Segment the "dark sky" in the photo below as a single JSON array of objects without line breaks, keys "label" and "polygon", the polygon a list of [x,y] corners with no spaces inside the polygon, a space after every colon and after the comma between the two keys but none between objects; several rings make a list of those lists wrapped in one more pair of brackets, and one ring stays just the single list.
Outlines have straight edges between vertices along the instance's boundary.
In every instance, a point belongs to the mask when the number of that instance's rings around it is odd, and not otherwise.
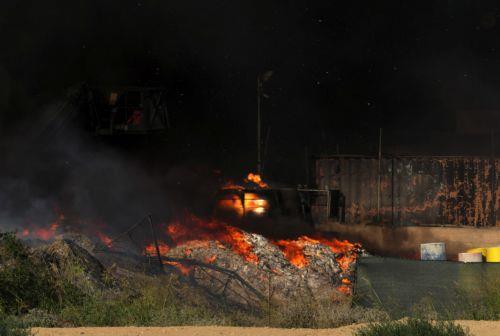
[{"label": "dark sky", "polygon": [[[156,209],[164,210],[166,204],[191,204],[194,192],[204,206],[215,187],[207,182],[206,176],[219,169],[223,175],[242,176],[255,167],[256,79],[259,73],[272,69],[275,73],[263,88],[269,97],[262,104],[264,133],[271,129],[265,172],[266,179],[297,185],[307,181],[307,152],[348,152],[350,144],[362,144],[364,153],[377,154],[377,129],[383,126],[384,134],[399,131],[410,145],[417,138],[405,135],[417,133],[418,141],[433,149],[457,142],[446,134],[456,131],[456,115],[466,116],[461,125],[487,114],[495,119],[500,109],[500,9],[497,1],[364,1],[150,0],[0,0],[0,184],[0,221],[21,222],[31,218],[52,217],[54,204],[64,205],[76,212],[126,223]],[[69,88],[84,82],[94,85],[159,85],[168,88],[168,104],[172,117],[173,131],[163,143],[148,142],[135,158],[120,149],[82,141],[77,132],[48,146],[31,135],[44,124],[39,120],[64,101]],[[469,144],[470,153],[477,154],[478,147],[488,154],[489,136],[474,141],[464,138],[454,153],[444,148],[442,154],[460,153],[463,144]],[[404,138],[399,134],[392,142],[397,153],[417,149],[397,147]],[[439,132],[439,140],[429,141],[428,132]],[[384,136],[384,152],[391,145],[389,136]]]},{"label": "dark sky", "polygon": [[170,106],[179,127],[191,134],[203,132],[202,142],[211,137],[219,141],[253,142],[255,128],[255,82],[258,73],[271,69],[276,73],[264,88],[270,97],[263,104],[264,124],[271,128],[275,141],[315,142],[322,134],[345,129],[364,130],[383,126],[388,129],[453,130],[455,111],[493,109],[499,108],[500,70],[500,13],[496,1],[254,1],[215,0],[151,1],[107,1],[99,0],[45,1],[3,0],[0,9],[0,105],[2,126],[10,128],[10,121],[35,115],[42,105],[64,96],[67,88],[76,83],[162,85],[170,90]]}]

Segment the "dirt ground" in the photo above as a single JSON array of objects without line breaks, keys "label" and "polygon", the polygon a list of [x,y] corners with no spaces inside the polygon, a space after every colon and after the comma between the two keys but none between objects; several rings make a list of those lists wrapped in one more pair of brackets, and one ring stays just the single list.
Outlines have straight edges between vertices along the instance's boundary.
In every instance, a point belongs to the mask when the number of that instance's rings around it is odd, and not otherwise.
[{"label": "dirt ground", "polygon": [[[264,328],[224,327],[165,327],[161,328],[145,327],[124,327],[102,328],[38,328],[33,330],[37,336],[139,336],[160,336],[164,335],[173,336],[261,336],[265,335],[274,336],[351,336],[359,325],[352,325],[334,329],[286,329]],[[474,336],[496,336],[500,335],[500,321],[456,321],[469,329]]]}]

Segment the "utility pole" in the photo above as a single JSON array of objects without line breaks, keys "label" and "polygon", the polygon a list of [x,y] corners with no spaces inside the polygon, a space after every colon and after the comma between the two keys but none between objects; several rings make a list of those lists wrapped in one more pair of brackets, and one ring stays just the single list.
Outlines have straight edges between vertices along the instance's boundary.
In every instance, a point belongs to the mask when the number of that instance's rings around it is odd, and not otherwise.
[{"label": "utility pole", "polygon": [[260,72],[257,78],[257,174],[261,175],[262,171],[262,163],[261,142],[261,106],[262,88],[262,84],[261,75]]},{"label": "utility pole", "polygon": [[379,128],[379,133],[378,154],[378,169],[377,190],[377,222],[381,221],[380,211],[381,203],[381,175],[382,147],[382,128]]},{"label": "utility pole", "polygon": [[261,124],[261,102],[263,96],[268,97],[263,94],[263,83],[269,80],[273,76],[273,71],[269,70],[264,73],[259,73],[257,77],[257,172],[260,176],[262,173],[262,153]]}]

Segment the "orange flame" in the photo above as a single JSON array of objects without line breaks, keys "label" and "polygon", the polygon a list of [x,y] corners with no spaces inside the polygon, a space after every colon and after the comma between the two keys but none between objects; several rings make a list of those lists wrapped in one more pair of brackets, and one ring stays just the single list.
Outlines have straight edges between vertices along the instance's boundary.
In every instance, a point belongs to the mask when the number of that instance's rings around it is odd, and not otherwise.
[{"label": "orange flame", "polygon": [[302,268],[308,265],[308,262],[303,252],[304,241],[299,239],[297,240],[280,240],[274,243],[283,251],[284,255],[290,262],[292,264],[299,268]]},{"label": "orange flame", "polygon": [[[22,237],[26,238],[30,237],[39,239],[44,240],[49,240],[53,238],[56,234],[62,222],[65,218],[64,214],[60,213],[57,217],[55,221],[50,224],[48,228],[46,227],[40,227],[28,228],[24,228],[20,234]],[[34,226],[33,224],[29,226]]]},{"label": "orange flame", "polygon": [[109,248],[111,248],[113,244],[113,242],[111,238],[105,234],[99,231],[98,230],[97,234],[99,238],[102,242],[103,244]]},{"label": "orange flame", "polygon": [[246,183],[252,182],[256,184],[261,188],[268,188],[268,184],[264,182],[259,174],[249,173],[246,179],[245,180]]},{"label": "orange flame", "polygon": [[[243,231],[216,219],[204,220],[188,213],[182,220],[178,220],[167,225],[165,232],[169,237],[170,244],[159,242],[160,254],[166,256],[173,248],[187,244],[183,251],[184,256],[191,256],[193,249],[207,247],[212,243],[217,244],[219,248],[230,248],[248,262],[255,264],[259,263],[259,258],[254,252],[252,245]],[[311,237],[307,236],[301,236],[296,239],[284,239],[270,242],[279,247],[286,259],[297,268],[304,268],[310,264],[304,252],[304,248],[309,245],[323,244],[335,254],[335,258],[342,272],[349,274],[351,266],[356,260],[360,246],[349,242],[318,236]],[[352,285],[348,278],[343,278],[337,289],[344,294],[350,294]],[[166,262],[177,267],[184,274],[189,274],[193,267],[176,262]],[[146,247],[145,252],[150,255],[156,255],[155,245],[151,244]],[[216,254],[204,258],[205,263],[214,263],[218,260]]]},{"label": "orange flame", "polygon": [[188,265],[185,265],[179,262],[171,261],[163,261],[163,264],[172,265],[170,266],[175,266],[183,275],[188,276],[191,272],[193,269],[193,267]]},{"label": "orange flame", "polygon": [[[241,230],[216,220],[211,220],[205,221],[193,215],[187,215],[182,222],[176,221],[168,225],[166,232],[173,242],[170,246],[164,243],[160,243],[160,254],[165,255],[169,252],[171,248],[188,243],[192,244],[194,241],[197,245],[206,244],[210,241],[218,242],[229,246],[235,252],[240,255],[249,262],[258,263],[258,257],[254,254],[252,245],[246,240],[245,236]],[[146,247],[146,252],[152,255],[156,255],[156,248],[151,244]]]}]

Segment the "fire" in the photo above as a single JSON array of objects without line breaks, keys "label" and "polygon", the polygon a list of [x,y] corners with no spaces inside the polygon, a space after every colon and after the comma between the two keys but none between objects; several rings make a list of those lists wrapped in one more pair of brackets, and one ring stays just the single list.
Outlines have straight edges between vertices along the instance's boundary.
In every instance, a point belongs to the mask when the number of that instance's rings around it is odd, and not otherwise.
[{"label": "fire", "polygon": [[[204,220],[193,215],[187,214],[183,220],[178,220],[171,223],[166,227],[165,232],[168,236],[171,243],[167,244],[163,242],[159,243],[160,255],[166,256],[173,247],[189,244],[189,247],[185,249],[184,254],[190,256],[193,248],[200,247],[208,247],[210,242],[214,242],[221,247],[230,248],[249,263],[258,264],[259,260],[258,256],[254,253],[252,244],[248,240],[242,230],[215,219]],[[341,241],[318,236],[313,237],[305,236],[301,236],[296,239],[284,239],[271,242],[279,247],[286,259],[294,266],[300,268],[306,267],[309,263],[304,252],[305,246],[310,245],[323,244],[332,250],[336,255],[336,259],[342,272],[348,272],[352,264],[356,261],[358,250],[360,246],[347,241]],[[149,255],[156,255],[156,248],[152,243],[146,247],[145,252]],[[217,260],[216,256],[212,256],[204,260],[208,263],[213,263]],[[345,279],[342,285],[349,285]]]},{"label": "fire", "polygon": [[308,265],[308,262],[303,252],[304,244],[305,241],[302,237],[297,240],[280,240],[275,243],[282,251],[287,259],[294,265],[299,268],[302,268]]},{"label": "fire", "polygon": [[[258,257],[253,252],[253,247],[246,239],[241,230],[216,220],[204,220],[192,215],[186,215],[183,221],[175,221],[167,226],[165,232],[173,242],[170,246],[163,242],[159,243],[160,254],[165,255],[169,252],[171,248],[188,243],[194,243],[199,246],[205,245],[212,241],[222,244],[229,247],[236,253],[243,257],[247,261],[253,263],[258,263]],[[146,253],[152,255],[156,255],[156,250],[155,245],[151,244],[146,247]]]},{"label": "fire", "polygon": [[230,194],[218,200],[217,204],[217,208],[220,210],[225,212],[230,211],[234,211],[238,217],[242,217],[244,214],[244,207],[240,196],[236,194]]},{"label": "fire", "polygon": [[351,295],[352,291],[351,292],[351,287],[348,285],[343,284],[339,286],[338,285],[337,290],[346,295]]},{"label": "fire", "polygon": [[62,222],[65,218],[64,214],[59,213],[54,221],[47,227],[39,227],[32,224],[31,223],[30,228],[25,228],[21,231],[20,235],[24,238],[34,238],[44,240],[49,240],[55,237],[60,226]]},{"label": "fire", "polygon": [[177,268],[183,275],[188,276],[191,272],[193,268],[192,266],[181,264],[183,263],[172,261],[163,261],[163,264],[165,264],[173,266]]},{"label": "fire", "polygon": [[294,265],[300,268],[307,266],[308,262],[303,252],[305,245],[310,244],[314,245],[317,244],[322,244],[328,246],[334,253],[339,255],[336,260],[338,263],[341,270],[345,272],[349,269],[352,263],[356,261],[358,245],[345,241],[341,241],[334,239],[330,239],[319,237],[312,238],[307,236],[302,236],[295,240],[279,240],[274,242],[283,252],[286,258]]},{"label": "fire", "polygon": [[[160,242],[158,246],[160,253],[160,255],[166,255],[170,250],[170,246],[162,242]],[[151,244],[147,246],[146,245],[145,252],[146,254],[151,255],[155,255],[157,254],[155,245]]]},{"label": "fire", "polygon": [[103,244],[109,248],[111,248],[113,244],[113,242],[111,238],[105,234],[99,231],[98,230],[97,235]]},{"label": "fire", "polygon": [[258,263],[258,257],[252,252],[253,248],[251,244],[247,242],[241,230],[234,228],[236,227],[226,226],[227,230],[230,236],[230,243],[232,247],[235,252],[241,255],[249,262],[254,263]]},{"label": "fire", "polygon": [[268,188],[268,184],[264,182],[259,174],[249,173],[247,176],[247,178],[245,180],[246,183],[252,182],[256,184],[261,188]]},{"label": "fire", "polygon": [[336,259],[342,271],[347,271],[350,267],[357,259],[357,251],[361,247],[357,244],[352,243],[346,240],[342,241],[335,239],[328,239],[319,237],[312,240],[327,246],[335,253],[340,256]]}]

